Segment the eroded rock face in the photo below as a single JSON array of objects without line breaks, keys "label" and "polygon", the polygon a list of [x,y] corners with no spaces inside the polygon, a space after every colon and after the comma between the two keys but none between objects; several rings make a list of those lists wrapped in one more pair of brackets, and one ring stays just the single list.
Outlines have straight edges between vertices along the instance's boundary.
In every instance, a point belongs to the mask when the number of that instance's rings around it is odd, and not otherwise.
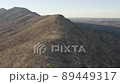
[{"label": "eroded rock face", "polygon": [[[26,15],[19,17],[16,14],[14,20],[13,19],[15,12],[14,14],[10,13],[11,18],[11,24],[7,24],[10,21],[6,22],[0,23],[1,27],[2,27],[3,23],[5,28],[0,30],[0,67],[29,67],[27,68],[35,67],[39,68],[40,67],[91,67],[120,67],[120,62],[119,64],[120,59],[120,55],[119,51],[120,51],[117,47],[120,43],[120,39],[110,34],[105,33],[101,32],[98,32],[94,30],[85,29],[77,25],[64,17],[65,16],[59,15],[55,15],[41,16],[34,14],[30,12],[27,12]],[[41,43],[47,45],[45,46],[60,45],[64,45],[68,46],[77,45],[83,45],[86,50],[86,52],[79,53],[79,52],[62,52],[51,52],[49,47],[44,54],[40,55],[34,53],[34,47],[37,43]],[[19,11],[16,9],[18,9],[22,10],[19,8],[14,8],[9,10],[15,11]],[[21,9],[23,10],[21,11],[26,12],[27,9]],[[113,46],[115,51],[116,49],[116,52],[113,51]],[[6,20],[5,18],[3,21]]]}]

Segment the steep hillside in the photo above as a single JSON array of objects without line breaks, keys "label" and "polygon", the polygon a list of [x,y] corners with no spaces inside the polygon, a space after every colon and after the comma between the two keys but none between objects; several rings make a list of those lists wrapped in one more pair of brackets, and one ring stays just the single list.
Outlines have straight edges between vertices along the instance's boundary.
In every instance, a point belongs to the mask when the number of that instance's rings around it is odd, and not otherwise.
[{"label": "steep hillside", "polygon": [[103,25],[90,24],[86,23],[77,22],[76,24],[86,29],[92,29],[96,30],[100,32],[104,32],[110,34],[111,34],[117,37],[120,37],[120,28],[118,27],[109,26]]},{"label": "steep hillside", "polygon": [[[18,28],[23,30],[11,35],[10,31],[5,33],[6,36],[2,33],[3,36],[0,36],[0,67],[29,67],[27,68],[33,67],[37,68],[42,67],[120,67],[120,48],[119,50],[120,44],[120,39],[110,34],[102,32],[98,32],[93,30],[86,30],[67,19],[64,16],[60,15],[50,15],[46,16],[36,16],[20,24],[20,26],[15,26],[15,28]],[[81,45],[85,46],[86,52],[76,53],[72,51],[73,52],[66,52],[68,53],[62,52],[53,52],[51,53],[49,47],[47,50],[44,54],[40,55],[34,53],[34,45],[38,44],[39,42],[46,45],[46,46],[59,45]],[[14,28],[12,32],[17,31]],[[9,24],[10,27],[12,25],[10,24]],[[8,23],[4,23],[6,24],[8,25]],[[3,38],[8,38],[6,39]]]},{"label": "steep hillside", "polygon": [[2,40],[6,39],[11,36],[17,33],[18,32],[19,32],[30,26],[28,22],[26,22],[32,18],[39,16],[37,13],[29,11],[30,10],[23,8],[15,7],[13,8],[8,10],[4,9],[5,8],[0,9],[0,39],[1,37],[0,41],[4,41]]},{"label": "steep hillside", "polygon": [[0,11],[0,16],[1,18],[3,14],[4,15],[7,10],[3,8],[1,8]]}]

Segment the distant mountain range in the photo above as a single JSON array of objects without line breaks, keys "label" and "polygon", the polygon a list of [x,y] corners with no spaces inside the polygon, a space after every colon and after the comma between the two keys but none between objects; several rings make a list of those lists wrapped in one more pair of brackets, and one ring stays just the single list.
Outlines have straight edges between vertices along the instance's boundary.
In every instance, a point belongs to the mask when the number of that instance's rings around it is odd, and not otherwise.
[{"label": "distant mountain range", "polygon": [[69,18],[74,22],[80,22],[92,24],[103,25],[116,27],[120,27],[120,18]]},{"label": "distant mountain range", "polygon": [[[7,10],[3,8],[1,9],[0,10],[0,67],[5,68],[3,67],[10,68],[41,68],[46,67],[59,68],[66,67],[66,68],[70,67],[75,68],[73,67],[80,68],[89,68],[87,67],[94,68],[100,68],[107,67],[105,68],[112,67],[110,68],[116,67],[120,67],[120,38],[117,36],[113,34],[106,32],[97,30],[93,28],[83,28],[86,27],[81,24],[77,24],[66,18],[62,15],[50,15],[42,16],[25,8],[22,8],[17,7]],[[47,45],[45,46],[60,45],[83,45],[87,52],[83,53],[67,52],[68,53],[54,52],[50,53],[50,49],[47,49],[47,50],[44,54],[40,55],[34,53],[34,46],[39,43],[41,43]]]}]

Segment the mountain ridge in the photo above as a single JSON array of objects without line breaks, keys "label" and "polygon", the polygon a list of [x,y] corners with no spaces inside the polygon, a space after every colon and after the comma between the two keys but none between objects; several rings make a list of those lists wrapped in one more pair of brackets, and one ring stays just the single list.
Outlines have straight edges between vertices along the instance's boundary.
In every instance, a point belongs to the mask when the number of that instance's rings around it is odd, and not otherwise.
[{"label": "mountain ridge", "polygon": [[[119,47],[118,49],[120,43],[120,39],[110,34],[109,34],[102,32],[98,33],[97,31],[89,29],[85,29],[66,18],[62,15],[57,14],[57,15],[37,16],[36,15],[32,17],[26,21],[24,21],[18,25],[14,25],[14,27],[11,27],[13,30],[6,32],[5,31],[11,28],[3,28],[6,30],[1,30],[0,33],[0,67],[23,68],[29,68],[52,67],[56,68],[65,67],[70,67],[74,68],[75,67],[83,68],[90,67],[88,68],[95,67],[97,68],[102,67],[100,68],[107,67],[120,67],[119,64],[120,59]],[[49,48],[43,55],[38,55],[34,53],[34,46],[39,43],[39,42],[46,45],[46,46],[59,45],[83,45],[85,48],[87,52],[85,53],[76,53],[72,52],[68,53],[63,53],[57,52],[51,53]],[[11,24],[5,23],[6,27],[13,25],[13,23]],[[18,18],[14,20],[16,21],[21,18]],[[116,51],[116,52],[113,51],[117,50]]]}]

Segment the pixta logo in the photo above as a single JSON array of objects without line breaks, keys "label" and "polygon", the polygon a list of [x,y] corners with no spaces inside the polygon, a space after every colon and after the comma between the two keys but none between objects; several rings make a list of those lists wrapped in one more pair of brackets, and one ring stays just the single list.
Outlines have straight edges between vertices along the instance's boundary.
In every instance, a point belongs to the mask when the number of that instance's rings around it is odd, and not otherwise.
[{"label": "pixta logo", "polygon": [[[71,53],[72,52],[77,53],[81,53],[82,52],[86,53],[86,50],[83,45],[66,45],[68,46],[64,45],[50,45],[49,48],[50,46],[49,50],[50,48],[50,53],[55,53],[53,52],[62,53]],[[41,55],[45,53],[48,47],[49,46],[43,45],[45,44],[38,43],[38,44],[34,46],[34,53],[39,54],[37,55]]]},{"label": "pixta logo", "polygon": [[38,54],[39,55],[43,54],[43,52],[44,54],[46,50],[46,46],[43,44],[39,43],[35,45],[34,48],[34,53]]},{"label": "pixta logo", "polygon": [[63,45],[52,45],[51,48],[51,52],[55,52],[66,53],[74,52],[75,53],[79,53],[84,52],[85,54],[86,51],[83,45],[67,45],[69,46]]}]

